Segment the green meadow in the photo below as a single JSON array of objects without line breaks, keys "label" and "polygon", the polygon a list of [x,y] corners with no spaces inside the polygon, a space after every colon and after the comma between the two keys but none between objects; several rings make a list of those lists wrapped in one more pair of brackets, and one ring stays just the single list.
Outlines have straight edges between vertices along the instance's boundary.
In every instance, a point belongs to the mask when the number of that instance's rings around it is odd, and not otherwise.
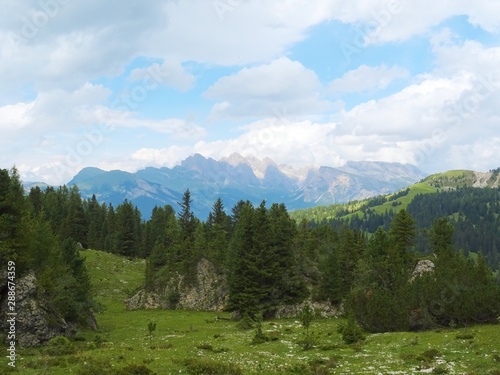
[{"label": "green meadow", "polygon": [[[346,322],[343,318],[314,319],[309,330],[311,345],[304,345],[306,333],[299,320],[292,319],[264,321],[258,335],[257,328],[243,330],[234,322],[216,317],[229,318],[228,314],[223,313],[170,310],[154,310],[126,311],[124,300],[142,285],[145,265],[144,260],[131,260],[99,251],[87,250],[82,252],[86,258],[101,311],[96,316],[99,327],[97,331],[79,331],[73,341],[56,340],[46,347],[31,349],[18,349],[15,371],[8,367],[6,358],[2,359],[0,373],[82,375],[105,374],[208,374],[312,374],[459,374],[500,375],[500,325],[480,325],[459,329],[447,329],[424,332],[375,334],[367,335],[365,341],[350,345],[344,344],[338,327]],[[148,330],[149,323],[155,324],[154,330]]]}]

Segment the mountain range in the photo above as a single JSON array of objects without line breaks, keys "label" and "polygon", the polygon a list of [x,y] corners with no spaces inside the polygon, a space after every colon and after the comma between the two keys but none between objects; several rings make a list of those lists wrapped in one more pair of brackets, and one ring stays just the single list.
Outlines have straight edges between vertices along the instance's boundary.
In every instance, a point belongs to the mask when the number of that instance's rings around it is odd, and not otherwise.
[{"label": "mountain range", "polygon": [[77,185],[83,197],[91,197],[94,193],[99,201],[113,204],[115,207],[126,199],[138,207],[145,219],[149,218],[152,208],[169,204],[176,210],[184,192],[189,189],[193,200],[192,208],[196,216],[202,219],[206,218],[217,198],[221,197],[226,208],[230,209],[240,200],[248,200],[256,204],[264,200],[269,203],[284,203],[291,210],[350,201],[394,192],[424,178],[426,174],[413,165],[383,162],[351,161],[340,167],[319,166],[296,169],[286,165],[279,165],[268,158],[261,160],[254,157],[244,157],[235,153],[228,157],[216,160],[197,154],[189,157],[173,168],[164,167],[160,168],[149,167],[133,173],[117,170],[107,171],[92,167],[82,169],[67,185]]}]

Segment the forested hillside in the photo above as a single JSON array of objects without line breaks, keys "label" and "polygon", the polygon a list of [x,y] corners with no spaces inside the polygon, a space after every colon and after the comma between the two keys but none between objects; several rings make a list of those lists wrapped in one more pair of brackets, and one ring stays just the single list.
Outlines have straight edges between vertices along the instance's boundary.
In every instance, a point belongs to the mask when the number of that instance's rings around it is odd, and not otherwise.
[{"label": "forested hillside", "polygon": [[[226,286],[223,290],[223,308],[236,316],[257,321],[275,316],[280,307],[315,301],[336,305],[342,304],[345,313],[353,317],[365,330],[375,332],[417,329],[495,321],[500,311],[500,289],[480,252],[476,262],[463,255],[453,243],[455,223],[469,231],[467,240],[483,236],[497,224],[499,190],[467,188],[433,194],[415,196],[405,209],[380,215],[369,202],[343,219],[333,219],[320,223],[297,222],[291,218],[284,205],[275,203],[255,205],[248,201],[240,201],[227,212],[220,198],[215,202],[206,222],[193,215],[191,193],[187,189],[175,210],[172,206],[154,207],[149,220],[143,221],[137,208],[126,200],[116,207],[99,203],[96,198],[82,199],[76,186],[41,189],[34,187],[25,197],[16,171],[3,171],[1,175],[1,238],[2,262],[15,259],[20,275],[34,269],[45,298],[52,299],[61,316],[78,321],[92,305],[90,286],[84,264],[77,247],[99,249],[125,257],[146,259],[145,290],[159,294],[166,299],[170,308],[177,308],[182,291],[172,280],[182,280],[182,285],[196,285],[200,262],[208,262]],[[375,202],[391,199],[392,204],[408,197],[412,190],[405,190],[389,198],[379,197]],[[431,275],[418,272],[420,261],[432,259]],[[422,222],[432,221],[427,231],[421,231]],[[453,297],[444,301],[441,296],[449,291]],[[421,243],[425,243],[425,253],[418,252]],[[478,200],[484,208],[476,208]]]},{"label": "forested hillside", "polygon": [[404,208],[414,217],[417,228],[416,249],[422,253],[429,253],[430,247],[426,234],[436,218],[447,217],[454,226],[453,246],[467,254],[479,252],[483,255],[488,265],[495,269],[500,269],[500,190],[498,186],[498,170],[483,175],[481,180],[476,178],[474,172],[456,171],[430,176],[423,181],[397,193],[342,205],[336,205],[293,212],[291,216],[298,220],[308,220],[312,226],[327,225],[337,228],[344,226],[372,234],[380,227],[387,229],[397,212]]},{"label": "forested hillside", "polygon": [[[0,298],[2,313],[7,312],[7,299],[9,312],[17,312],[18,330],[18,341],[27,346],[34,345],[48,340],[61,332],[69,333],[73,331],[72,324],[88,326],[93,320],[92,310],[94,306],[88,273],[75,241],[79,239],[75,234],[84,229],[84,223],[80,221],[84,214],[81,199],[77,191],[70,192],[61,190],[58,194],[47,191],[38,201],[34,195],[26,197],[16,169],[9,170],[1,169],[0,174],[0,264],[4,267],[1,272]],[[48,213],[59,209],[58,221]],[[5,328],[6,321],[2,321],[1,328]]]}]

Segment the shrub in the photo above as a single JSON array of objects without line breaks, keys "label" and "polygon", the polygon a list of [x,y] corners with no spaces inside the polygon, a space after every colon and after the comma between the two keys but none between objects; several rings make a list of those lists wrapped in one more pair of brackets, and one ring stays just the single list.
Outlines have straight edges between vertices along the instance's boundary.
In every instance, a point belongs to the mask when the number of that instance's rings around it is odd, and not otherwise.
[{"label": "shrub", "polygon": [[173,344],[166,342],[158,344],[154,347],[157,349],[168,349],[172,348]]},{"label": "shrub", "polygon": [[110,363],[106,360],[96,360],[88,359],[77,372],[77,375],[93,375],[97,374],[104,375],[116,375],[116,370],[112,368]]},{"label": "shrub", "polygon": [[237,325],[236,325],[238,329],[244,330],[248,330],[254,328],[255,324],[254,320],[250,317],[248,313],[245,313],[243,317],[238,321]]},{"label": "shrub", "polygon": [[213,351],[213,346],[211,344],[207,343],[201,343],[197,345],[196,344],[196,348],[200,350],[204,350]]},{"label": "shrub", "polygon": [[74,354],[77,350],[73,343],[65,336],[57,336],[50,340],[45,348],[41,351],[45,354],[53,356],[62,355]]},{"label": "shrub", "polygon": [[459,340],[470,340],[474,339],[475,335],[472,333],[463,332],[456,335],[455,338]]},{"label": "shrub", "polygon": [[346,325],[342,327],[342,331],[341,332],[342,336],[342,340],[347,344],[353,344],[366,339],[365,335],[363,331],[359,325],[355,321],[353,317],[350,317]]},{"label": "shrub", "polygon": [[96,360],[90,359],[77,371],[77,375],[97,375],[95,374],[104,375],[157,375],[151,370],[143,365],[130,364],[120,369],[113,368],[108,360]]},{"label": "shrub", "polygon": [[432,374],[448,374],[449,371],[448,370],[444,365],[439,365],[433,369]]},{"label": "shrub", "polygon": [[170,307],[176,307],[177,305],[180,301],[181,296],[179,292],[177,291],[170,291],[167,295],[167,300]]},{"label": "shrub", "polygon": [[419,360],[425,362],[429,362],[433,360],[437,357],[441,355],[441,354],[438,350],[434,349],[429,349],[419,354],[421,355],[417,356],[417,360]]},{"label": "shrub", "polygon": [[244,375],[241,369],[235,365],[231,363],[225,363],[210,359],[198,358],[191,358],[184,361],[184,364],[187,369],[188,373],[192,375]]},{"label": "shrub", "polygon": [[229,349],[224,347],[218,348],[214,348],[211,344],[207,343],[201,343],[197,345],[196,346],[197,349],[210,351],[214,353],[218,353],[227,352],[229,351]]},{"label": "shrub", "polygon": [[155,375],[157,374],[145,366],[143,365],[139,365],[131,364],[119,370],[118,369],[117,375]]},{"label": "shrub", "polygon": [[308,350],[312,349],[317,345],[317,341],[315,337],[312,335],[307,334],[303,339],[298,341],[297,343],[302,349],[303,350]]},{"label": "shrub", "polygon": [[309,328],[314,318],[314,312],[308,304],[306,304],[302,309],[300,314],[299,317],[302,325],[306,330],[307,334],[309,332]]},{"label": "shrub", "polygon": [[263,333],[261,324],[259,322],[256,329],[254,337],[252,340],[251,344],[253,345],[260,344],[266,342],[270,340],[270,338]]}]

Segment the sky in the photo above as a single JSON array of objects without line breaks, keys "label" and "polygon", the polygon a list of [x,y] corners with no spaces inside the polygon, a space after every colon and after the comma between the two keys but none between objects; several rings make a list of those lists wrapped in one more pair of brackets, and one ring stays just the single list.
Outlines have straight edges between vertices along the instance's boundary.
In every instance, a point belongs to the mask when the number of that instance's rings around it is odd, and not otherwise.
[{"label": "sky", "polygon": [[244,156],[266,157],[297,168],[307,166],[339,166],[350,160],[384,161],[414,164],[427,173],[458,169],[489,170],[500,166],[500,1],[492,0],[280,0],[106,0],[1,0],[0,30],[0,168],[17,167],[24,181],[42,181],[55,185],[67,183],[81,168],[92,166],[106,170],[119,169],[132,172],[147,167],[172,167],[196,152],[218,160],[236,151]]}]

